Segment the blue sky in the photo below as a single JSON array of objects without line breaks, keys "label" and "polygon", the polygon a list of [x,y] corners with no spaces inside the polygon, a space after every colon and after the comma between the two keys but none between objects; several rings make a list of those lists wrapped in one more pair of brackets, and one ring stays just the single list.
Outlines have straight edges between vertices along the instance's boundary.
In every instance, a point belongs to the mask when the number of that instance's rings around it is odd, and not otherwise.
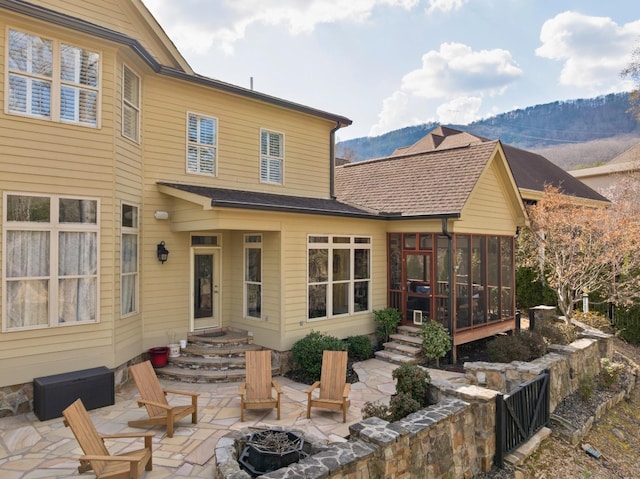
[{"label": "blue sky", "polygon": [[640,1],[632,0],[404,0],[143,0],[194,70],[200,74],[247,88],[253,83],[254,90],[351,118],[354,125],[337,132],[338,141],[365,136],[376,136],[402,127],[433,121],[462,124],[518,108],[561,100],[591,97],[613,92],[628,91],[634,86],[618,74],[630,62],[632,49],[640,47]]}]

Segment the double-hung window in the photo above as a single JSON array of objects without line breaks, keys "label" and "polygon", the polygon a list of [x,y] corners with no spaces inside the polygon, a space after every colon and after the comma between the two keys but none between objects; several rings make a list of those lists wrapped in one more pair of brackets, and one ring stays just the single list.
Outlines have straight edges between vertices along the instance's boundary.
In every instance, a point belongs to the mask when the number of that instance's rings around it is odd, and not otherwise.
[{"label": "double-hung window", "polygon": [[260,180],[263,182],[278,184],[283,184],[284,148],[284,134],[262,129],[261,132],[261,145],[260,168]]},{"label": "double-hung window", "polygon": [[140,105],[140,78],[127,67],[125,65],[123,69],[122,92],[122,135],[138,143],[139,140],[139,127]]},{"label": "double-hung window", "polygon": [[91,126],[98,126],[98,104],[100,85],[100,54],[95,52],[54,40],[10,29],[9,33],[8,64],[8,101],[7,108],[9,112],[23,114],[40,118]]},{"label": "double-hung window", "polygon": [[127,204],[122,204],[121,215],[122,238],[121,243],[121,315],[126,316],[138,312],[138,292],[139,288],[138,273],[138,237],[139,239],[138,207]]},{"label": "double-hung window", "polygon": [[98,272],[99,236],[98,200],[57,196],[33,195],[5,193],[4,197],[3,278],[3,330],[16,330],[49,327],[98,321]]},{"label": "double-hung window", "polygon": [[370,310],[371,271],[371,238],[355,236],[321,235],[308,236],[308,319],[318,319]]},{"label": "double-hung window", "polygon": [[216,174],[217,142],[217,119],[192,113],[189,113],[187,123],[188,142],[187,147],[187,172],[215,176]]},{"label": "double-hung window", "polygon": [[244,268],[245,272],[244,283],[245,310],[244,313],[246,317],[261,319],[262,285],[262,235],[255,234],[245,235],[244,242]]}]

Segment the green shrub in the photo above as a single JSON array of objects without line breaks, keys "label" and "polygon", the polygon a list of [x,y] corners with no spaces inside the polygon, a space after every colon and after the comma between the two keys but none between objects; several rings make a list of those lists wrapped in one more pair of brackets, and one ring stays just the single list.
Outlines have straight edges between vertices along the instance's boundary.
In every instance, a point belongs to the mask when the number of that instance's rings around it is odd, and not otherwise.
[{"label": "green shrub", "polygon": [[620,376],[625,366],[621,363],[613,362],[607,358],[602,358],[600,361],[601,365],[601,369],[598,375],[598,383],[603,387],[609,389],[619,382]]},{"label": "green shrub", "polygon": [[310,382],[316,381],[320,380],[323,350],[347,350],[347,344],[341,340],[337,338],[318,331],[313,331],[304,337],[296,342],[292,347],[292,359],[294,367],[306,376]]},{"label": "green shrub", "polygon": [[563,321],[553,322],[542,321],[535,325],[535,331],[542,335],[550,344],[565,345],[569,344],[577,339],[577,334],[576,327]]},{"label": "green shrub", "polygon": [[530,353],[527,361],[529,361],[540,357],[547,353],[548,348],[543,336],[536,331],[522,330],[516,336],[519,341],[520,341],[526,346]]},{"label": "green shrub", "polygon": [[397,421],[405,417],[410,414],[418,411],[424,407],[422,404],[409,394],[405,393],[398,393],[391,397],[389,409],[390,409],[390,421]]},{"label": "green shrub", "polygon": [[492,340],[487,343],[487,352],[491,362],[508,363],[512,361],[527,361],[530,356],[530,352],[527,346],[515,335],[501,335]]},{"label": "green shrub", "polygon": [[394,308],[386,308],[381,310],[373,310],[374,318],[377,324],[376,333],[381,343],[388,342],[391,334],[395,333],[401,320],[401,312]]},{"label": "green shrub", "polygon": [[422,350],[426,358],[432,360],[436,360],[436,367],[439,367],[439,360],[443,357],[450,351],[452,344],[451,336],[446,328],[438,322],[431,320],[422,324],[420,332],[422,339]]},{"label": "green shrub", "polygon": [[427,405],[428,401],[428,389],[430,381],[430,375],[426,370],[416,365],[408,364],[403,364],[392,372],[392,376],[396,381],[396,394],[402,393],[407,394],[413,398],[422,405]]},{"label": "green shrub", "polygon": [[353,361],[362,361],[369,359],[373,356],[373,346],[368,336],[362,335],[352,336],[346,338],[345,341],[348,346],[348,354]]},{"label": "green shrub", "polygon": [[557,301],[557,296],[552,289],[544,285],[537,277],[536,271],[532,268],[520,267],[516,269],[516,303],[520,309],[525,310],[532,307],[540,305],[555,305]]},{"label": "green shrub", "polygon": [[590,401],[594,394],[596,386],[594,379],[591,377],[583,377],[579,382],[578,391],[578,395],[581,400],[585,402]]}]

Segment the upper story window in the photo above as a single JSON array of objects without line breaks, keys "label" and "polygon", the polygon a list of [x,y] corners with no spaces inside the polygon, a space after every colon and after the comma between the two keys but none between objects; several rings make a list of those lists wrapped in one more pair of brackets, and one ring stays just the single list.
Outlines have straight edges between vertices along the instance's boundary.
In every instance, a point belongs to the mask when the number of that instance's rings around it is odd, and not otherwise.
[{"label": "upper story window", "polygon": [[5,193],[4,198],[4,227],[3,254],[4,272],[2,288],[3,322],[4,330],[30,329],[98,321],[99,301],[99,220],[98,216],[99,204],[96,199],[88,199],[56,196],[15,194]]},{"label": "upper story window", "polygon": [[136,142],[139,142],[139,127],[140,105],[140,78],[127,67],[125,65],[123,69],[122,92],[122,135]]},{"label": "upper story window", "polygon": [[266,130],[261,130],[261,145],[260,168],[260,180],[263,182],[279,184],[283,184],[284,140],[284,134]]},{"label": "upper story window", "polygon": [[9,90],[7,108],[8,112],[28,115],[40,118],[90,126],[98,126],[98,111],[100,54],[58,41],[9,29],[8,76]]},{"label": "upper story window", "polygon": [[188,119],[187,172],[215,176],[217,167],[216,163],[217,155],[217,119],[199,115],[192,113],[188,113]]}]

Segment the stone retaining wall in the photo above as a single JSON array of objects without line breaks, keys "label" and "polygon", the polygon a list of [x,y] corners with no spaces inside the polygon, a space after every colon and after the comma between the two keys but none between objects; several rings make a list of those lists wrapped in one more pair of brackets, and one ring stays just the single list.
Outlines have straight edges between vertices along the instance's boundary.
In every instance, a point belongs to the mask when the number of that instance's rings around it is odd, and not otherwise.
[{"label": "stone retaining wall", "polygon": [[477,385],[506,394],[522,383],[534,378],[546,369],[550,369],[551,379],[551,411],[553,412],[563,399],[577,390],[582,379],[596,376],[600,370],[600,358],[605,357],[611,357],[613,350],[613,336],[601,334],[597,337],[588,337],[579,339],[566,346],[553,345],[549,348],[550,352],[542,357],[530,362],[514,361],[510,363],[497,363],[477,362],[465,363],[465,372],[468,383]]}]

